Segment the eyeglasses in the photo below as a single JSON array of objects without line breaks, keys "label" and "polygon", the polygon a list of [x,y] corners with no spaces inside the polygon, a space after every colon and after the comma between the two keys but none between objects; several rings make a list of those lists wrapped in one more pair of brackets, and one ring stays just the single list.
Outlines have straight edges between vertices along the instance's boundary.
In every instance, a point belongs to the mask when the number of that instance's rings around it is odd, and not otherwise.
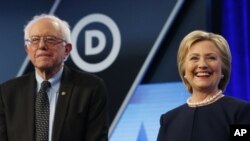
[{"label": "eyeglasses", "polygon": [[48,35],[46,36],[31,36],[31,38],[29,39],[25,39],[25,44],[29,46],[31,45],[34,46],[39,44],[41,39],[43,39],[43,42],[47,45],[55,45],[63,42],[67,43],[66,41],[60,38],[55,37],[55,36]]}]

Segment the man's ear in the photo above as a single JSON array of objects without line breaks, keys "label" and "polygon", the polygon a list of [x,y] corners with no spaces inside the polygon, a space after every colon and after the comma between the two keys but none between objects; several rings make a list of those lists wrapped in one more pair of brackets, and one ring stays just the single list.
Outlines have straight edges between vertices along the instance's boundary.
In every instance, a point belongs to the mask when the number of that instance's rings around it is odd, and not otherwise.
[{"label": "man's ear", "polygon": [[64,58],[65,59],[67,59],[72,49],[72,44],[68,43],[65,45]]},{"label": "man's ear", "polygon": [[25,52],[28,53],[28,49],[27,45],[24,45]]}]

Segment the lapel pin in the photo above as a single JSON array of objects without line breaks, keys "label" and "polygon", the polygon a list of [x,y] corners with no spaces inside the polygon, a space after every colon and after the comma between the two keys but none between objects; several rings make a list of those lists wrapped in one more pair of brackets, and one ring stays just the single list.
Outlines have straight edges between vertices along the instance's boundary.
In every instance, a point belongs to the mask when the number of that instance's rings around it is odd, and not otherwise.
[{"label": "lapel pin", "polygon": [[62,96],[66,95],[66,92],[62,92],[61,94]]}]

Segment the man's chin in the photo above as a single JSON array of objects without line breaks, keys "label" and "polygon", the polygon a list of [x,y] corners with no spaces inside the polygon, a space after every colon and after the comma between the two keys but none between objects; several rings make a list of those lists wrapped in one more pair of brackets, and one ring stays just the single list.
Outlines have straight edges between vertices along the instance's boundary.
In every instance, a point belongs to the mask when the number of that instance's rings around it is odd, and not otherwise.
[{"label": "man's chin", "polygon": [[52,65],[46,64],[39,64],[35,66],[37,67],[36,68],[43,71],[48,71],[52,69],[53,69]]}]

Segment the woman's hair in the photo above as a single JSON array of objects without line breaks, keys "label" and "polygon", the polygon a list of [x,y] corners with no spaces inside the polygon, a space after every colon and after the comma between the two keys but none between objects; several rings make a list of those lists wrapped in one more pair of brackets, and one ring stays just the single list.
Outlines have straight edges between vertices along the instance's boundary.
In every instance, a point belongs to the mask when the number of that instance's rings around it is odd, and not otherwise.
[{"label": "woman's hair", "polygon": [[227,42],[221,35],[216,34],[198,30],[197,30],[190,33],[184,37],[180,44],[177,56],[178,68],[179,74],[186,87],[191,94],[193,91],[191,86],[188,81],[184,78],[185,72],[185,61],[188,53],[193,44],[197,43],[198,42],[206,40],[207,41],[211,41],[216,46],[219,51],[221,55],[220,57],[222,61],[222,74],[225,76],[220,80],[218,88],[224,91],[229,81],[231,72],[231,54],[228,43]]},{"label": "woman's hair", "polygon": [[27,24],[26,26],[25,24],[24,31],[24,37],[26,40],[29,36],[29,31],[31,26],[38,21],[43,19],[47,19],[57,22],[59,24],[64,40],[66,40],[67,43],[71,43],[71,33],[69,24],[65,21],[62,20],[56,16],[55,15],[41,14],[42,15],[37,15],[32,18]]}]

